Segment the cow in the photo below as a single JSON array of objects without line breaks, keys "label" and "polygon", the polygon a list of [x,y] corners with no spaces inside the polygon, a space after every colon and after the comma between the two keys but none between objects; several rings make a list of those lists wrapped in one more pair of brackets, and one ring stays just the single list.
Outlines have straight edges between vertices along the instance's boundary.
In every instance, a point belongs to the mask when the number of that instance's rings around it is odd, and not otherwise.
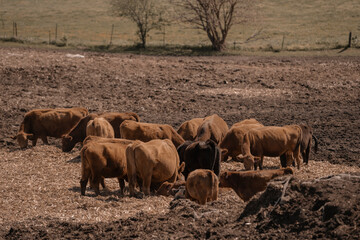
[{"label": "cow", "polygon": [[167,182],[167,181],[163,183],[162,184],[158,189],[156,192],[156,195],[171,196],[169,195],[175,196],[175,195],[180,188],[185,187],[186,181],[184,180],[179,180],[173,183]]},{"label": "cow", "polygon": [[[273,126],[251,129],[244,135],[243,144],[243,150],[244,157],[243,157],[245,169],[250,171],[254,166],[257,170],[257,164],[262,171],[263,163],[263,156],[273,157],[277,157],[286,154],[287,162],[287,167],[295,160],[297,164],[297,168],[300,169],[300,146],[302,135],[302,131],[300,126],[296,125],[286,125],[288,126],[278,127]],[[254,156],[258,157],[256,164]]]},{"label": "cow", "polygon": [[32,145],[36,147],[37,139],[41,138],[44,143],[48,144],[47,136],[51,137],[60,138],[65,134],[66,134],[79,122],[82,117],[88,115],[88,110],[84,108],[79,107],[77,108],[67,108],[45,109],[35,109],[30,111],[26,113],[18,131],[17,135],[12,138],[16,139],[21,149],[22,148],[26,148],[28,145],[28,139],[32,140]]},{"label": "cow", "polygon": [[114,132],[114,130],[110,123],[104,118],[102,117],[97,117],[93,120],[90,120],[87,125],[86,130],[86,135],[88,136],[92,135],[94,136],[98,136],[108,138],[113,138],[115,137]]},{"label": "cow", "polygon": [[216,144],[219,144],[222,140],[229,129],[227,123],[220,117],[216,114],[204,118],[204,119],[203,123],[198,128],[196,140],[199,141],[205,141],[209,139],[213,140]]},{"label": "cow", "polygon": [[160,185],[166,181],[173,183],[181,177],[181,173],[184,168],[184,163],[180,164],[179,157],[173,143],[168,139],[155,139],[148,142],[135,141],[134,143],[129,145],[126,150],[127,168],[127,173],[129,185],[130,196],[135,196],[135,185],[138,177],[142,181],[141,190],[146,195],[150,195],[150,185]]},{"label": "cow", "polygon": [[173,127],[167,124],[144,123],[125,120],[120,126],[120,131],[122,138],[133,140],[139,140],[145,142],[155,139],[170,139],[177,148],[180,145],[186,141],[173,129]]},{"label": "cow", "polygon": [[100,182],[105,189],[104,178],[118,178],[121,194],[123,194],[125,184],[124,180],[127,176],[126,147],[134,141],[123,139],[108,138],[94,137],[92,136],[87,138],[85,143],[80,152],[81,160],[81,178],[80,183],[81,191],[81,195],[85,195],[86,186],[90,178],[90,185],[94,190],[96,195],[100,194],[99,187]]},{"label": "cow", "polygon": [[226,134],[224,138],[219,145],[219,146],[221,150],[222,157],[222,161],[227,161],[227,160],[230,155],[232,159],[238,161],[237,155],[242,154],[242,151],[243,139],[246,132],[251,129],[254,128],[265,127],[261,123],[254,119],[246,119],[242,121],[234,124]]},{"label": "cow", "polygon": [[289,174],[293,174],[293,169],[289,168],[276,169],[256,171],[243,171],[245,172],[227,171],[221,173],[219,183],[220,181],[220,188],[232,188],[241,199],[246,202],[247,201],[258,192],[265,190],[268,182],[272,179],[276,177],[285,175]]},{"label": "cow", "polygon": [[177,148],[180,159],[180,163],[185,162],[185,168],[183,173],[186,180],[189,174],[189,173],[197,169],[207,169],[212,170],[218,177],[220,172],[220,165],[221,157],[220,150],[216,143],[210,139],[203,141],[198,141],[190,142],[192,141],[187,141],[182,145]]},{"label": "cow", "polygon": [[[307,125],[302,124],[298,125],[301,127],[302,131],[302,135],[300,147],[300,151],[303,159],[303,163],[308,164],[310,154],[312,139],[313,138],[315,142],[315,146],[314,147],[315,153],[317,153],[318,147],[318,142],[317,138],[313,135],[313,131],[311,127]],[[281,165],[282,167],[286,167],[286,157],[284,154],[280,156]]]},{"label": "cow", "polygon": [[193,141],[196,139],[197,135],[197,131],[200,125],[203,123],[204,119],[205,118],[196,118],[186,121],[178,128],[177,133],[181,136],[182,136],[184,140],[188,140]]},{"label": "cow", "polygon": [[78,142],[83,142],[86,137],[86,128],[89,121],[94,119],[97,117],[102,117],[108,121],[111,125],[113,127],[114,131],[115,138],[120,138],[120,132],[119,128],[121,123],[125,120],[140,121],[139,117],[136,113],[130,112],[119,113],[115,112],[111,112],[107,113],[97,114],[93,113],[81,119],[79,123],[67,134],[62,137],[62,152],[68,152],[72,150]]},{"label": "cow", "polygon": [[219,180],[213,171],[206,169],[198,169],[191,172],[188,177],[186,181],[185,190],[185,197],[191,200],[196,201],[200,204],[204,205],[208,202],[217,200],[218,196],[219,186]]}]

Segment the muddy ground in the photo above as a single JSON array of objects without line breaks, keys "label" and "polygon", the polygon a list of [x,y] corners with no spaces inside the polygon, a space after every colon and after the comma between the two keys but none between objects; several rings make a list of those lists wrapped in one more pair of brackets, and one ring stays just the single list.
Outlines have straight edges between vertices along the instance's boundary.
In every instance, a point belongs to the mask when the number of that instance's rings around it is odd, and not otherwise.
[{"label": "muddy ground", "polygon": [[[360,174],[360,57],[352,57],[160,57],[33,49],[27,48],[0,48],[0,159],[0,185],[1,200],[0,236],[7,239],[48,238],[171,238],[285,238],[289,237],[358,239]],[[25,113],[33,108],[68,107],[81,106],[88,108],[90,112],[131,111],[138,113],[142,122],[167,123],[176,128],[184,121],[196,117],[203,117],[217,112],[229,125],[247,118],[255,118],[265,125],[280,125],[306,123],[311,125],[320,144],[318,154],[312,154],[310,164],[295,172],[292,179],[285,178],[274,181],[264,193],[260,193],[248,203],[244,203],[231,191],[222,191],[218,201],[202,206],[184,199],[174,201],[169,197],[150,196],[144,199],[136,199],[120,195],[116,181],[107,179],[109,189],[96,198],[90,189],[85,197],[80,197],[79,180],[80,176],[79,145],[70,153],[62,153],[60,139],[50,139],[50,146],[43,145],[41,140],[37,146],[22,151],[11,138],[18,131],[19,125]],[[230,162],[222,165],[222,169],[243,170],[241,163]],[[267,168],[279,167],[279,159],[270,158],[263,164]],[[280,198],[284,185],[287,185],[284,198]]]}]

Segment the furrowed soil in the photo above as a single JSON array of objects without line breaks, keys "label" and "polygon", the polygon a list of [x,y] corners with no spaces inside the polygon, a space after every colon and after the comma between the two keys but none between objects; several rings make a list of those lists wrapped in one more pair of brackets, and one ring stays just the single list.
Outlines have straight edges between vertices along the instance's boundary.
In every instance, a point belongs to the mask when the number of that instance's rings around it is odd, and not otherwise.
[{"label": "furrowed soil", "polygon": [[[276,239],[301,238],[307,239],[320,238],[359,239],[360,205],[360,57],[251,57],[239,56],[217,57],[162,57],[131,55],[4,47],[0,49],[0,213],[0,238],[11,239],[115,239],[139,238],[144,239],[217,238]],[[105,179],[109,189],[102,191],[100,196],[95,196],[91,189],[87,189],[86,197],[80,195],[80,171],[79,144],[69,153],[61,152],[61,139],[49,138],[49,145],[44,145],[40,140],[36,146],[21,150],[13,139],[26,112],[36,108],[59,108],[84,106],[91,112],[136,112],[143,122],[171,124],[176,130],[184,121],[197,117],[203,117],[216,113],[230,125],[247,118],[254,118],[266,125],[281,125],[307,123],[311,125],[319,142],[319,149],[317,153],[312,152],[309,164],[294,170],[294,176],[274,179],[265,191],[256,195],[248,202],[244,203],[231,189],[221,189],[218,200],[202,206],[189,200],[153,195],[140,199],[120,195],[118,184],[114,179]],[[222,170],[233,170],[244,171],[241,163],[231,161],[222,164]],[[268,169],[280,167],[279,158],[265,158],[264,167]]]}]

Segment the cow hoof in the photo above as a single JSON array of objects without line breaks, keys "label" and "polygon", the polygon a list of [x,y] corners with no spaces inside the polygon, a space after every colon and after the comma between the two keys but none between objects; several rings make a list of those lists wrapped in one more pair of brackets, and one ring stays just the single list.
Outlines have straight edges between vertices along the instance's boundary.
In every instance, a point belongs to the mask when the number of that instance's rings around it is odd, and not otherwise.
[{"label": "cow hoof", "polygon": [[143,199],[145,196],[145,194],[141,192],[136,192],[138,193],[135,193],[133,197],[137,198],[138,199]]}]

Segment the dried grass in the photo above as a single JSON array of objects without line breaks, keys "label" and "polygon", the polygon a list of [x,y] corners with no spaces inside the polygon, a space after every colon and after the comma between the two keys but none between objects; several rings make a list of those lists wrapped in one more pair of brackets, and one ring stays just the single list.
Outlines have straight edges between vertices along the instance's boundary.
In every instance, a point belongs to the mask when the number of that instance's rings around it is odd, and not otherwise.
[{"label": "dried grass", "polygon": [[[2,214],[0,224],[9,225],[13,222],[28,222],[32,219],[37,219],[37,224],[45,224],[47,219],[57,219],[68,222],[94,223],[99,222],[108,222],[133,216],[140,212],[151,214],[163,214],[167,212],[171,197],[151,196],[144,199],[129,198],[127,194],[120,197],[118,183],[115,179],[105,179],[109,190],[104,192],[99,196],[95,197],[92,190],[87,189],[86,196],[81,196],[79,187],[80,171],[80,162],[76,160],[79,150],[75,150],[70,153],[63,153],[58,146],[48,145],[40,145],[26,150],[18,150],[11,152],[5,149],[0,149],[1,160],[0,165],[0,210]],[[359,168],[332,164],[325,161],[310,161],[309,165],[303,166],[300,171],[295,170],[295,176],[300,179],[307,180],[340,173],[359,172]],[[243,204],[233,191],[222,191],[219,197],[219,201],[224,201],[229,204]],[[222,170],[243,170],[243,164],[236,162],[227,162],[222,165]],[[264,163],[264,168],[279,168],[279,158],[265,158]]]}]

